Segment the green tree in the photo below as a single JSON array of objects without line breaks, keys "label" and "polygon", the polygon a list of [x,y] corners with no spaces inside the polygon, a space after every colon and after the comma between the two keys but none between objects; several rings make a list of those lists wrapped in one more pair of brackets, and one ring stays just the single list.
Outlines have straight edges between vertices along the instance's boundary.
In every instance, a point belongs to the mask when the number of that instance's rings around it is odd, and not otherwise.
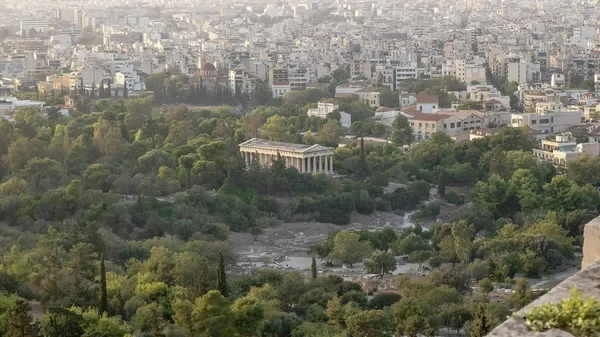
[{"label": "green tree", "polygon": [[234,325],[238,336],[247,336],[249,337],[257,335],[263,322],[265,315],[265,309],[262,303],[258,299],[248,296],[237,299],[233,304],[232,309],[232,313],[235,318]]},{"label": "green tree", "polygon": [[224,258],[222,252],[219,252],[219,261],[217,269],[217,290],[224,296],[228,296],[228,286],[226,278],[225,267]]},{"label": "green tree", "polygon": [[386,107],[393,108],[400,107],[399,96],[396,92],[391,91],[388,87],[382,87],[377,89],[377,90],[380,94],[380,105]]},{"label": "green tree", "polygon": [[235,331],[234,318],[229,301],[218,291],[214,290],[209,292],[197,300],[192,313],[192,319],[194,323],[194,330],[202,336],[209,337],[228,337],[233,336]]},{"label": "green tree", "polygon": [[472,246],[475,233],[473,226],[465,221],[461,221],[456,223],[452,224],[452,236],[454,240],[455,244],[456,255],[461,262],[466,263],[470,260]]},{"label": "green tree", "polygon": [[383,276],[389,272],[396,270],[396,260],[394,256],[389,252],[379,250],[375,250],[369,259],[365,260],[365,265],[367,272],[380,275],[382,279]]},{"label": "green tree", "polygon": [[391,321],[387,315],[383,310],[366,310],[350,316],[345,320],[348,327],[348,331],[355,337],[383,337],[391,335],[392,331]]},{"label": "green tree", "polygon": [[18,300],[16,304],[5,313],[2,322],[3,332],[8,337],[37,337],[41,336],[39,323],[34,320],[30,312],[32,307],[24,300]]},{"label": "green tree", "polygon": [[572,180],[581,185],[590,184],[596,184],[600,179],[600,157],[592,157],[588,155],[585,155],[580,157],[573,161],[569,161],[567,164],[567,176]]},{"label": "green tree", "polygon": [[107,287],[106,272],[104,256],[105,255],[101,254],[100,259],[100,301],[99,312],[101,315],[108,312],[108,300]]},{"label": "green tree", "polygon": [[198,159],[198,156],[195,154],[187,154],[187,155],[180,156],[178,160],[180,167],[184,168],[186,173],[186,189],[192,188],[191,187],[191,172],[193,167],[195,163]]},{"label": "green tree", "polygon": [[338,121],[333,120],[329,119],[326,123],[321,126],[318,131],[318,137],[319,143],[323,145],[337,147],[341,136],[343,136],[344,132],[340,125]]},{"label": "green tree", "polygon": [[296,136],[288,133],[289,126],[288,123],[287,118],[277,115],[269,117],[266,122],[261,129],[261,136],[271,141],[292,142],[295,140]]},{"label": "green tree", "polygon": [[473,318],[473,322],[471,325],[471,330],[469,334],[472,337],[482,337],[487,336],[491,329],[487,322],[487,318],[485,315],[485,309],[482,304],[477,307],[477,313],[475,313],[475,317]]},{"label": "green tree", "polygon": [[402,114],[398,114],[395,119],[392,126],[392,132],[391,139],[394,144],[398,146],[406,145],[411,143],[414,137],[413,135],[413,131],[410,125],[408,118]]},{"label": "green tree", "polygon": [[132,322],[135,327],[141,331],[146,333],[150,333],[152,337],[166,337],[163,333],[166,323],[163,319],[164,308],[160,305],[155,302],[142,306],[137,309],[135,314],[132,319]]},{"label": "green tree", "polygon": [[82,326],[83,319],[82,316],[77,313],[64,308],[56,307],[48,309],[46,314],[41,318],[44,334],[45,337],[80,337],[84,334],[84,330]]},{"label": "green tree", "polygon": [[332,259],[342,264],[347,264],[351,267],[353,263],[361,262],[371,249],[367,242],[361,242],[358,234],[348,231],[342,231],[335,236],[333,242],[333,248],[331,254]]},{"label": "green tree", "polygon": [[317,265],[315,256],[314,255],[310,258],[312,258],[311,267],[311,273],[312,279],[316,279],[318,275],[317,269]]},{"label": "green tree", "polygon": [[418,250],[410,253],[408,256],[410,262],[416,263],[419,265],[419,269],[421,269],[423,263],[427,261],[431,256],[431,252],[429,251],[422,250]]}]

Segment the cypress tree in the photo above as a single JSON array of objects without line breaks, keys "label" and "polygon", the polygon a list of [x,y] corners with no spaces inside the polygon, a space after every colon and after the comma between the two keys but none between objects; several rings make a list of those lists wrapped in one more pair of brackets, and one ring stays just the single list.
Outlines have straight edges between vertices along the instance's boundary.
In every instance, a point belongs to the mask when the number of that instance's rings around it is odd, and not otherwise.
[{"label": "cypress tree", "polygon": [[199,295],[202,296],[208,292],[208,265],[207,263],[203,263],[201,273],[201,275],[199,287]]},{"label": "cypress tree", "polygon": [[228,295],[228,288],[226,279],[225,268],[224,259],[222,253],[223,252],[219,252],[219,260],[217,272],[217,290],[219,290],[223,296],[227,297]]},{"label": "cypress tree", "polygon": [[485,310],[483,305],[479,305],[477,312],[475,316],[470,334],[471,337],[484,337],[490,332],[490,328],[487,322],[487,319],[485,315]]},{"label": "cypress tree", "polygon": [[126,99],[128,98],[128,92],[126,84],[125,83],[123,90],[123,98]]},{"label": "cypress tree", "polygon": [[438,194],[442,197],[444,197],[446,192],[446,177],[445,170],[441,168],[438,181]]},{"label": "cypress tree", "polygon": [[98,98],[104,98],[105,93],[104,92],[104,81],[103,79],[100,83],[98,90]]},{"label": "cypress tree", "polygon": [[101,291],[100,298],[100,305],[99,312],[101,315],[108,312],[107,286],[106,275],[105,262],[103,254],[101,254],[100,259],[100,293]]},{"label": "cypress tree", "polygon": [[91,91],[91,98],[95,98],[96,94],[95,96],[95,84],[93,81]]},{"label": "cypress tree", "polygon": [[108,98],[110,98],[112,94],[111,82],[112,81],[108,80],[106,93]]},{"label": "cypress tree", "polygon": [[361,137],[360,148],[360,158],[359,156],[360,164],[360,173],[361,177],[365,177],[367,174],[367,167],[365,155],[364,144],[364,137]]},{"label": "cypress tree", "polygon": [[311,274],[313,279],[316,279],[318,274],[317,272],[317,268],[316,259],[313,255],[312,257],[311,270]]}]

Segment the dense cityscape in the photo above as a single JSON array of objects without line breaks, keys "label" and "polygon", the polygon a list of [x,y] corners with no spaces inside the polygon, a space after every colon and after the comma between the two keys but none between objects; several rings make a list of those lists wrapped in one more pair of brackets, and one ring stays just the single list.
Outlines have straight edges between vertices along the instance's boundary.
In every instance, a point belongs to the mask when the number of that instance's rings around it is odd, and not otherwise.
[{"label": "dense cityscape", "polygon": [[1,1],[0,12],[0,337],[296,337],[539,336],[541,332],[558,328],[560,336],[588,337],[600,335],[600,212],[600,2],[596,0],[416,0],[315,0],[309,1],[237,0]]}]

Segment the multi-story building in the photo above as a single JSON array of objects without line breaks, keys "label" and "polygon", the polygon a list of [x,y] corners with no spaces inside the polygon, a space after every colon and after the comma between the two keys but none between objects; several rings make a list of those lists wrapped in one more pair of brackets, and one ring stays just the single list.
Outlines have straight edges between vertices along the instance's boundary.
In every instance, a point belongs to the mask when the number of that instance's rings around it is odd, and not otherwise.
[{"label": "multi-story building", "polygon": [[235,93],[239,92],[244,94],[253,95],[255,90],[256,78],[247,72],[242,69],[230,69],[229,72],[229,84],[231,92]]},{"label": "multi-story building", "polygon": [[372,80],[376,82],[380,85],[384,86],[393,91],[397,90],[396,89],[395,74],[395,67],[390,65],[379,65],[375,67],[375,72]]},{"label": "multi-story building", "polygon": [[339,105],[331,102],[319,102],[317,108],[310,109],[306,112],[308,116],[315,116],[321,118],[327,118],[327,115],[337,110],[339,111],[340,117],[340,125],[343,127],[349,128],[352,122],[350,114],[339,110]]},{"label": "multi-story building", "polygon": [[286,93],[292,90],[292,89],[289,82],[287,81],[283,81],[281,82],[276,82],[271,85],[271,87],[272,93],[274,98],[279,98],[284,97]]},{"label": "multi-story building", "polygon": [[32,29],[36,31],[37,32],[46,32],[48,29],[48,21],[46,20],[35,20],[31,19],[29,20],[21,20],[20,22],[20,26],[21,32],[25,32],[25,34],[29,34],[30,30]]},{"label": "multi-story building", "polygon": [[6,39],[4,43],[4,47],[6,51],[15,52],[46,52],[47,48],[44,40],[34,39]]},{"label": "multi-story building", "polygon": [[378,108],[380,105],[380,93],[371,86],[363,83],[353,83],[349,82],[336,87],[335,98],[338,99],[349,97],[351,95],[357,95],[361,101],[373,108]]},{"label": "multi-story building", "polygon": [[403,110],[403,114],[407,116],[416,139],[419,140],[428,140],[435,132],[441,132],[451,137],[455,137],[462,133],[472,130],[477,130],[484,127],[484,118],[482,115],[472,111],[446,111],[435,113],[424,113],[414,110]]},{"label": "multi-story building", "polygon": [[525,83],[533,81],[539,80],[540,76],[540,67],[539,63],[522,62],[508,63],[507,68],[507,80],[510,82]]},{"label": "multi-story building", "polygon": [[568,133],[559,134],[554,137],[554,139],[546,139],[541,141],[541,149],[533,149],[533,156],[540,161],[545,161],[550,162],[557,166],[566,166],[567,163],[576,159],[583,155],[598,156],[600,155],[600,143],[595,142],[578,144],[571,133],[567,132]]},{"label": "multi-story building", "polygon": [[114,83],[116,87],[127,88],[128,92],[135,91],[140,91],[145,90],[145,83],[137,71],[132,68],[122,68],[121,71],[116,72],[114,76]]},{"label": "multi-story building", "polygon": [[526,126],[543,134],[553,134],[565,132],[574,126],[581,125],[582,123],[582,113],[580,112],[567,111],[563,110],[557,110],[555,111],[548,111],[540,114],[534,113],[511,114],[511,125],[514,127],[521,127]]}]

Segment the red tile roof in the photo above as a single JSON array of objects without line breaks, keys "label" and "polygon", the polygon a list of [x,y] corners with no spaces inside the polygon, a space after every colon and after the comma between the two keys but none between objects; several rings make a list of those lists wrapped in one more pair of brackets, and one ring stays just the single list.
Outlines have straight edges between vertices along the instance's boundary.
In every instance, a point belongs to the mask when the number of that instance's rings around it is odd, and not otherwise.
[{"label": "red tile roof", "polygon": [[451,117],[450,115],[438,114],[425,113],[408,111],[407,110],[406,114],[412,116],[412,120],[421,121],[435,121],[435,122]]},{"label": "red tile roof", "polygon": [[594,129],[590,134],[590,136],[600,136],[600,127],[598,127]]},{"label": "red tile roof", "polygon": [[435,103],[435,104],[439,103],[439,99],[437,95],[432,95],[421,93],[416,98],[416,102],[418,103],[431,104]]}]

